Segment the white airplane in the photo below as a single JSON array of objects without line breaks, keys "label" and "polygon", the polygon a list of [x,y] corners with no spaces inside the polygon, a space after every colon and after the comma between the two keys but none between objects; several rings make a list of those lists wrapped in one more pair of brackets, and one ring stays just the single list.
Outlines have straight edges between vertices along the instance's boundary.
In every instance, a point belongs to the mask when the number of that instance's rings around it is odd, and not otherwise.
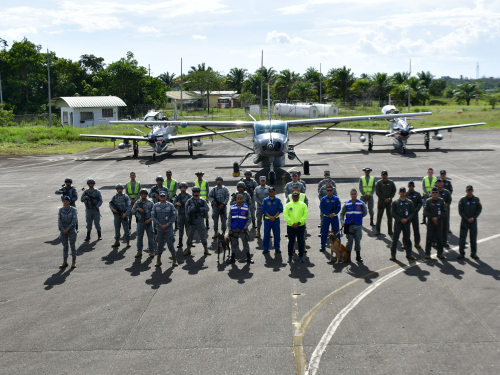
[{"label": "white airplane", "polygon": [[[372,152],[373,146],[373,135],[382,135],[393,138],[394,147],[400,147],[403,153],[405,153],[407,142],[412,134],[424,134],[424,144],[427,150],[429,149],[430,135],[433,131],[432,139],[440,141],[443,139],[443,135],[438,132],[444,130],[448,130],[449,133],[455,128],[478,126],[484,125],[487,123],[479,123],[455,125],[414,129],[414,127],[409,125],[406,120],[407,114],[402,114],[401,117],[386,119],[389,123],[389,130],[358,129],[336,128],[313,128],[317,130],[342,131],[349,133],[360,133],[359,141],[363,143],[367,140],[364,134],[368,134],[368,150]],[[392,105],[387,105],[382,108],[382,114],[399,114],[399,111]],[[431,115],[433,112],[423,112],[419,115]]]},{"label": "white airplane", "polygon": [[193,147],[199,147],[203,145],[201,138],[206,137],[212,138],[214,134],[218,135],[239,132],[247,132],[243,129],[231,130],[217,132],[182,135],[178,135],[178,126],[169,126],[168,118],[164,117],[162,111],[156,112],[148,112],[145,116],[143,121],[132,121],[128,120],[114,121],[110,121],[110,124],[143,124],[152,130],[147,134],[138,129],[134,128],[137,131],[144,134],[143,136],[115,135],[80,134],[79,137],[104,138],[108,138],[113,142],[117,139],[121,139],[124,141],[118,145],[118,149],[124,149],[133,146],[133,156],[137,158],[139,153],[138,142],[145,141],[153,150],[152,160],[156,160],[156,154],[166,151],[170,144],[176,141],[184,140],[188,140],[188,150],[190,155],[193,155]]}]

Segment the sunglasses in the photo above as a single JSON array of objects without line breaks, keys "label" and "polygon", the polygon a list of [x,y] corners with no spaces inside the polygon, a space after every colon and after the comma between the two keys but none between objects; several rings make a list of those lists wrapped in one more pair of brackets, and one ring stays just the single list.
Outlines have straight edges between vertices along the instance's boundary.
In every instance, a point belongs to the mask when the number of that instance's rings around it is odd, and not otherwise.
[{"label": "sunglasses", "polygon": [[333,189],[329,189],[325,190],[328,191],[333,192]]},{"label": "sunglasses", "polygon": [[440,192],[432,192],[432,194],[438,194]]}]

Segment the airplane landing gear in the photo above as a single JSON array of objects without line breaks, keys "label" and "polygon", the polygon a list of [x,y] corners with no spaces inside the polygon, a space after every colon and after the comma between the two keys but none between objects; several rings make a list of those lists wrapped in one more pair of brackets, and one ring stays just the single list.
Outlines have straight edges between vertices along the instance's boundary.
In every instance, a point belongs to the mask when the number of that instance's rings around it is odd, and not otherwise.
[{"label": "airplane landing gear", "polygon": [[189,139],[188,142],[188,149],[190,156],[193,156],[193,150],[192,139]]},{"label": "airplane landing gear", "polygon": [[430,137],[429,132],[426,132],[424,136],[424,144],[427,150],[428,148],[429,150],[430,141]]},{"label": "airplane landing gear", "polygon": [[274,185],[275,183],[276,177],[276,173],[274,171],[270,171],[269,174],[269,183],[270,185]]},{"label": "airplane landing gear", "polygon": [[133,157],[136,158],[138,157],[139,151],[138,147],[138,143],[137,141],[133,141]]},{"label": "airplane landing gear", "polygon": [[304,167],[303,165],[304,170],[304,174],[307,175],[309,175],[309,170],[310,164],[309,166],[309,161],[305,160],[304,163]]},{"label": "airplane landing gear", "polygon": [[239,165],[237,162],[234,162],[233,165],[233,177],[238,177],[240,176]]},{"label": "airplane landing gear", "polygon": [[373,149],[373,135],[371,134],[369,134],[369,140],[368,147],[368,151],[372,151]]},{"label": "airplane landing gear", "polygon": [[158,160],[157,159],[156,156],[156,152],[153,152],[152,159],[154,161]]},{"label": "airplane landing gear", "polygon": [[403,144],[402,147],[402,153],[405,154],[406,152],[406,145]]}]

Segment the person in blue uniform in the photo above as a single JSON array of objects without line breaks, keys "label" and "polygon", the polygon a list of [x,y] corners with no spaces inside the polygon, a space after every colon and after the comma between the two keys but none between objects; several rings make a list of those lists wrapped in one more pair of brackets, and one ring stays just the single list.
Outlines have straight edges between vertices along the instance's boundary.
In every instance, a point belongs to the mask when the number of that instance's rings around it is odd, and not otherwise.
[{"label": "person in blue uniform", "polygon": [[275,196],[275,192],[276,192],[274,187],[269,187],[268,192],[269,196],[263,199],[261,209],[264,219],[263,253],[269,253],[269,247],[271,230],[273,231],[274,239],[274,248],[277,253],[281,253],[280,246],[280,221],[279,216],[283,211],[283,206],[281,200]]},{"label": "person in blue uniform", "polygon": [[320,251],[322,252],[326,250],[325,248],[330,229],[336,234],[341,242],[341,236],[339,232],[339,223],[338,214],[341,209],[341,204],[339,198],[333,194],[333,186],[331,186],[326,188],[327,195],[322,198],[320,204],[320,210],[323,215],[321,235],[321,247]]}]

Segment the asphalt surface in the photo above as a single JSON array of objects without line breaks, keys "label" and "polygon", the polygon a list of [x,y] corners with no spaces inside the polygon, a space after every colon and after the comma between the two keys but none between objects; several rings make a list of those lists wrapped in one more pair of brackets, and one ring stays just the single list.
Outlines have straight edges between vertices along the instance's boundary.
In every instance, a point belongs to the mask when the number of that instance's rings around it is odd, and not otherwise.
[{"label": "asphalt surface", "polygon": [[[205,144],[190,157],[184,144],[176,144],[180,151],[160,155],[157,162],[150,161],[151,151],[144,146],[136,160],[128,150],[96,149],[73,155],[0,158],[0,189],[2,238],[0,272],[0,374],[302,374],[309,367],[309,374],[500,374],[500,260],[498,249],[500,229],[498,225],[500,130],[459,130],[425,150],[422,137],[412,136],[405,156],[394,149],[386,137],[375,137],[374,152],[347,135],[323,134],[295,148],[300,159],[311,161],[311,174],[305,177],[310,205],[306,263],[286,264],[285,223],[281,223],[283,255],[262,255],[262,242],[251,233],[251,249],[255,263],[249,266],[240,252],[234,265],[218,265],[216,255],[205,256],[198,240],[190,258],[178,254],[179,266],[174,269],[166,254],[161,269],[150,258],[135,259],[135,230],[131,247],[112,248],[114,231],[108,203],[114,193],[114,184],[126,182],[132,170],[143,185],[152,186],[155,176],[171,169],[176,180],[194,182],[196,170],[203,170],[210,183],[220,174],[232,192],[238,179],[232,176],[232,163],[244,155],[244,148],[224,139]],[[317,185],[326,169],[331,170],[342,201],[348,200],[350,187],[357,187],[364,166],[372,167],[375,178],[385,168],[398,187],[412,179],[420,181],[431,165],[435,170],[446,169],[454,187],[450,242],[446,260],[419,261],[407,269],[401,243],[398,248],[398,263],[390,262],[390,239],[385,222],[377,239],[366,218],[361,251],[365,262],[342,265],[328,263],[329,255],[319,252]],[[88,177],[95,178],[104,198],[102,213],[103,241],[96,241],[95,230],[89,243],[85,243],[84,205],[78,203],[80,230],[77,241],[77,268],[60,270],[62,249],[57,228],[57,212],[61,204],[55,192],[67,177],[71,177],[80,194]],[[459,230],[458,200],[471,183],[484,206],[479,220],[478,259],[456,260]],[[296,160],[278,170],[277,190],[281,195],[283,184],[291,179],[285,172],[299,168]],[[258,175],[266,173],[248,160],[244,165]],[[309,136],[305,133],[291,134],[292,144]],[[424,251],[414,252],[421,259]]]}]

